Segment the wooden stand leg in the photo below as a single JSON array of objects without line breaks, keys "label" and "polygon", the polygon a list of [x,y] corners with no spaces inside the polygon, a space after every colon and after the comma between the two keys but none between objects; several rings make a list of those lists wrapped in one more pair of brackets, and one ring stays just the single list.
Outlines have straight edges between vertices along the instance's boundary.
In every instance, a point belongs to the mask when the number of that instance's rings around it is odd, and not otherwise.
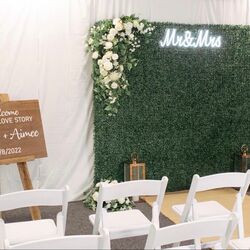
[{"label": "wooden stand leg", "polygon": [[[33,188],[30,176],[28,171],[27,164],[26,162],[21,162],[17,163],[18,168],[22,183],[24,190],[29,190],[33,189]],[[40,211],[38,207],[31,207],[30,209],[31,215],[33,220],[37,220],[41,219],[41,216]]]}]

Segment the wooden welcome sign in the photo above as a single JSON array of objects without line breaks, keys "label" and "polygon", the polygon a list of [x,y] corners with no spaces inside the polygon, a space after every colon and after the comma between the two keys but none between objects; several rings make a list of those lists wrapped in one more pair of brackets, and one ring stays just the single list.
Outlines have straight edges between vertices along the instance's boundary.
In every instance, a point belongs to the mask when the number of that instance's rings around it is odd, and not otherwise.
[{"label": "wooden welcome sign", "polygon": [[[27,161],[29,161],[47,156],[46,146],[45,142],[38,100],[13,101],[9,101],[8,94],[0,94],[0,165],[4,165],[16,162],[24,190],[28,190],[33,189],[33,187],[27,165]],[[41,219],[41,214],[38,207],[31,207],[30,209],[32,220]]]},{"label": "wooden welcome sign", "polygon": [[17,158],[27,156],[34,156],[34,158],[39,158],[46,157],[47,154],[41,118],[38,100],[27,100],[23,101],[16,101],[0,102],[0,160],[7,159]]}]

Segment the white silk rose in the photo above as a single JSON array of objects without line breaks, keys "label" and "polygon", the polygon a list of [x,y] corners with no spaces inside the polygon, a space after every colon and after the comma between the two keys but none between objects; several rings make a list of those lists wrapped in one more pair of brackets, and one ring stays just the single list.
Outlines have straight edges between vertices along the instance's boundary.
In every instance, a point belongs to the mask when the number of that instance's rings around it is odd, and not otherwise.
[{"label": "white silk rose", "polygon": [[107,51],[103,57],[103,59],[107,59],[111,58],[113,54],[112,51]]},{"label": "white silk rose", "polygon": [[106,41],[105,46],[104,48],[107,49],[111,49],[113,46],[112,42],[107,42]]},{"label": "white silk rose", "polygon": [[112,57],[113,60],[118,60],[119,57],[118,54],[113,54]]},{"label": "white silk rose", "polygon": [[111,85],[112,90],[113,89],[117,89],[118,88],[118,84],[115,82],[114,81]]},{"label": "white silk rose", "polygon": [[105,77],[106,75],[107,77],[108,73],[105,69],[101,68],[100,70],[100,74]]},{"label": "white silk rose", "polygon": [[107,71],[109,71],[113,69],[113,64],[108,60],[106,60],[103,65],[103,68]]},{"label": "white silk rose", "polygon": [[114,35],[110,34],[107,35],[107,40],[109,41],[113,41],[114,39]]},{"label": "white silk rose", "polygon": [[115,28],[111,28],[109,32],[109,34],[114,35],[112,36],[116,36],[117,32],[118,33],[116,29]]},{"label": "white silk rose", "polygon": [[113,20],[113,24],[114,26],[119,22],[121,22],[121,19],[119,18],[114,18]]},{"label": "white silk rose", "polygon": [[118,22],[115,26],[115,28],[118,32],[119,31],[123,30],[124,26],[123,26],[122,22]]}]

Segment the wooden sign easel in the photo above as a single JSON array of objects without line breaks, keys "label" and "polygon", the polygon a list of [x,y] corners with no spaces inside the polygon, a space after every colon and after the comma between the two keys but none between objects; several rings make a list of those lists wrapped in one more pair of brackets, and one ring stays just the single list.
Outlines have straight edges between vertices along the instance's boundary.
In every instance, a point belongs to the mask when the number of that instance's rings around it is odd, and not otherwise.
[{"label": "wooden sign easel", "polygon": [[[31,180],[27,165],[27,162],[30,161],[34,160],[36,158],[35,155],[26,155],[24,156],[17,157],[6,159],[0,159],[0,165],[4,165],[14,163],[16,163],[18,168],[19,173],[24,190],[29,190],[33,189],[32,181]],[[42,218],[41,217],[40,211],[38,207],[31,207],[30,209],[31,215],[33,220],[37,220]],[[0,94],[0,103],[7,102],[9,102],[9,99],[8,94]],[[45,154],[47,154],[46,152],[46,148],[45,150]],[[0,144],[1,146],[1,141]]]},{"label": "wooden sign easel", "polygon": [[[16,163],[18,168],[19,173],[24,190],[29,190],[33,189],[32,181],[31,180],[27,165],[27,161],[30,161],[35,159],[35,157],[33,156],[26,156],[28,157],[23,157],[10,159],[4,160],[0,160],[0,165],[8,165],[6,164]],[[31,215],[33,220],[37,220],[41,219],[41,216],[40,211],[38,207],[31,207],[30,210]]]}]

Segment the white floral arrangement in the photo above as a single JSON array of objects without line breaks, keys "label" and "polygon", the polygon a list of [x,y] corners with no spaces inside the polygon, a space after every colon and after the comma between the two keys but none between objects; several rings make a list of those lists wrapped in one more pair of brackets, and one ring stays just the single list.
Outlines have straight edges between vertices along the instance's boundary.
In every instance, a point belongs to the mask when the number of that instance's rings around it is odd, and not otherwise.
[{"label": "white floral arrangement", "polygon": [[135,58],[134,53],[141,45],[141,39],[145,39],[151,34],[155,27],[145,20],[141,20],[133,15],[129,16],[125,16],[111,20],[106,20],[96,23],[90,30],[90,36],[87,42],[87,47],[90,52],[92,52],[93,66],[93,72],[92,77],[94,81],[94,94],[96,99],[104,103],[104,108],[109,116],[114,116],[118,111],[120,97],[125,94],[129,95],[129,84],[126,75],[131,69],[137,65],[138,59]]},{"label": "white floral arrangement", "polygon": [[[107,209],[107,211],[122,211],[132,209],[132,208],[134,205],[133,201],[128,197],[123,197],[125,198],[120,198],[118,199],[105,202],[104,203],[103,207]],[[101,183],[105,183],[109,185],[113,185],[118,183],[118,181],[116,180],[103,180],[100,182],[98,182],[90,192],[86,199],[84,201],[85,206],[89,208],[94,211],[96,211],[100,185]]]}]

